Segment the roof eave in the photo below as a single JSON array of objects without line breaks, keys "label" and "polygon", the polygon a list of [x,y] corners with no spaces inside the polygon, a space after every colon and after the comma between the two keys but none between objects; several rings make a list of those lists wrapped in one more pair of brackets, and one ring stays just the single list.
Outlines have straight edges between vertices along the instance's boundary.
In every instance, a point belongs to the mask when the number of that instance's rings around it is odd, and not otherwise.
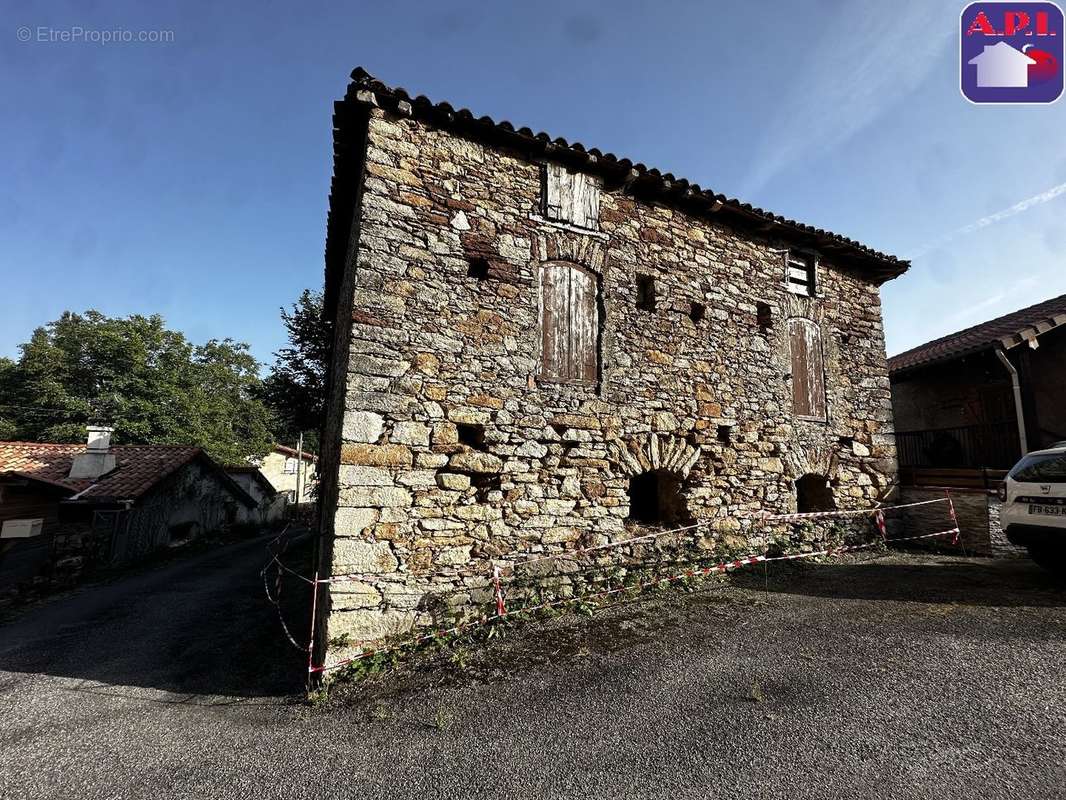
[{"label": "roof eave", "polygon": [[632,194],[649,196],[698,215],[724,213],[765,235],[776,234],[832,255],[844,266],[856,267],[879,285],[906,272],[910,263],[834,233],[779,216],[706,189],[668,173],[606,153],[526,128],[515,129],[508,121],[497,122],[487,116],[477,117],[467,109],[456,110],[447,102],[435,103],[425,96],[412,97],[403,89],[389,87],[361,68],[354,69],[344,99],[334,104],[334,173],[331,190],[326,250],[328,296],[331,275],[344,268],[341,262],[346,253],[351,220],[340,218],[340,212],[351,206],[351,176],[346,174],[346,149],[351,140],[347,127],[357,109],[379,108],[401,117],[410,117],[467,137],[516,149],[533,158],[547,158],[602,177],[609,188],[625,186]]}]

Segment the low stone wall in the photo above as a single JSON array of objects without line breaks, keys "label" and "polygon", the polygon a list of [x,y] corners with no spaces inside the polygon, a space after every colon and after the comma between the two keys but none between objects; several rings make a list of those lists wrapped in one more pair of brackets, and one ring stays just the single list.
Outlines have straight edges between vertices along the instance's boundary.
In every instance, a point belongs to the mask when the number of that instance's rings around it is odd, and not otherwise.
[{"label": "low stone wall", "polygon": [[[993,493],[978,489],[950,489],[950,495],[954,505],[960,529],[960,543],[953,547],[947,537],[930,540],[926,546],[936,549],[947,549],[971,555],[990,556],[1014,555],[1025,551],[1010,544],[1002,533],[999,521],[1000,500]],[[947,503],[937,503],[904,510],[899,515],[901,530],[892,532],[897,536],[925,534],[947,529],[951,526]],[[919,502],[945,497],[945,490],[936,488],[900,487],[899,503]]]}]

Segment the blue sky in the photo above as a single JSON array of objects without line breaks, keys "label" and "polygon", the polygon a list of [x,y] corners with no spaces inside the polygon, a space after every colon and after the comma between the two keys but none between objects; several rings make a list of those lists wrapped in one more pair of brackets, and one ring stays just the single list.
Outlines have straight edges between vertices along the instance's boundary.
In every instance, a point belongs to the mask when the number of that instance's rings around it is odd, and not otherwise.
[{"label": "blue sky", "polygon": [[[962,3],[921,0],[763,3],[665,2],[438,2],[229,3],[33,2],[10,7],[0,34],[0,138],[6,150],[0,168],[0,256],[3,278],[0,355],[14,356],[33,328],[68,310],[94,308],[113,315],[160,313],[195,341],[228,336],[248,342],[263,362],[284,342],[277,309],[320,281],[331,155],[330,104],[343,93],[351,68],[361,64],[387,83],[634,159],[914,261],[909,274],[885,287],[883,297],[889,353],[1066,291],[1066,151],[1062,146],[1066,100],[1046,107],[973,107],[958,93],[957,26]],[[39,29],[75,28],[173,31],[171,43],[37,42]],[[18,41],[19,26],[31,28],[31,42]]]}]

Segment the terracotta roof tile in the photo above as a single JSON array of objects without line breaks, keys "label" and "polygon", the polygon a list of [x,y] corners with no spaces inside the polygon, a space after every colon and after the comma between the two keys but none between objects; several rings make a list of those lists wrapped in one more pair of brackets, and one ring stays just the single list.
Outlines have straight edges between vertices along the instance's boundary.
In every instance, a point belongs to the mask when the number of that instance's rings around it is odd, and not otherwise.
[{"label": "terracotta roof tile", "polygon": [[991,348],[998,344],[1007,349],[1022,343],[1026,339],[1066,323],[1066,295],[1062,295],[1034,305],[945,336],[918,346],[888,359],[890,374],[950,360]]},{"label": "terracotta roof tile", "polygon": [[86,499],[111,500],[135,500],[156,484],[179,468],[202,454],[201,448],[188,446],[144,445],[112,446],[111,451],[116,457],[116,468],[95,481],[89,480],[71,480],[67,478],[74,456],[86,450],[84,444],[61,444],[26,442],[0,442],[0,473],[9,472],[67,487],[74,492],[83,492],[82,497]]}]

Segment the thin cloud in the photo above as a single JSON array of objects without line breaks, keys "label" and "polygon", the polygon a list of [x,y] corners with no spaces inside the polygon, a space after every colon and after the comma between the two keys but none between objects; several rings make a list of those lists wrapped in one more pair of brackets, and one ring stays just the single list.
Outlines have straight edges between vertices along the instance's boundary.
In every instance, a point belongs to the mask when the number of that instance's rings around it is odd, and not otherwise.
[{"label": "thin cloud", "polygon": [[772,116],[743,187],[745,195],[751,196],[784,169],[797,162],[831,152],[873,122],[886,109],[921,85],[933,68],[943,63],[937,59],[954,34],[953,26],[930,25],[930,20],[957,18],[957,8],[946,15],[937,13],[938,8],[951,6],[920,0],[907,0],[889,5],[871,1],[846,3],[834,11],[835,19],[819,40],[804,43],[805,54],[797,48],[795,68],[782,95],[787,98]]},{"label": "thin cloud", "polygon": [[1020,214],[1036,206],[1044,204],[1066,193],[1066,183],[1061,183],[1045,191],[1021,201],[1007,208],[979,219],[974,222],[950,232],[939,238],[920,246],[908,254],[908,258],[912,259],[923,255],[955,239],[972,233]]}]

